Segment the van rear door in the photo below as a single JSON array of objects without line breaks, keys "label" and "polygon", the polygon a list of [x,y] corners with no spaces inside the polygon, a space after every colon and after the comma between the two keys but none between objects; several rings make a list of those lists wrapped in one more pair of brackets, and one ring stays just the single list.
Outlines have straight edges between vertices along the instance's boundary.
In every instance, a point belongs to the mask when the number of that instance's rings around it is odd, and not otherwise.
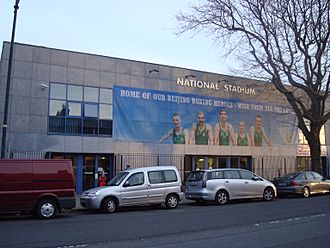
[{"label": "van rear door", "polygon": [[186,191],[191,192],[196,191],[200,191],[205,183],[205,171],[192,171],[187,179],[186,186]]}]

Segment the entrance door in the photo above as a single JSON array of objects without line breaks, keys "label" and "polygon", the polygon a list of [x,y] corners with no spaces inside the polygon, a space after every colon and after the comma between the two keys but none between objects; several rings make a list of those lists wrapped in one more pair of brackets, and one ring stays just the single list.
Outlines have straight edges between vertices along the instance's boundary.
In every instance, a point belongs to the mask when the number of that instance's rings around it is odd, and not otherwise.
[{"label": "entrance door", "polygon": [[218,167],[216,168],[227,168],[227,158],[223,157],[218,157]]},{"label": "entrance door", "polygon": [[215,161],[213,157],[199,156],[195,156],[197,157],[193,157],[194,161],[194,166],[192,167],[196,167],[193,169],[198,170],[209,169],[216,168],[215,165]]},{"label": "entrance door", "polygon": [[83,190],[89,189],[94,187],[95,177],[94,172],[95,174],[95,156],[93,155],[86,155],[84,156],[83,173]]},{"label": "entrance door", "polygon": [[[111,159],[109,155],[105,154],[103,155],[99,155],[97,156],[98,160],[98,179],[99,179],[101,174],[104,174],[106,178],[105,178],[107,183],[111,178],[110,163]],[[99,181],[98,184],[100,183]]]}]

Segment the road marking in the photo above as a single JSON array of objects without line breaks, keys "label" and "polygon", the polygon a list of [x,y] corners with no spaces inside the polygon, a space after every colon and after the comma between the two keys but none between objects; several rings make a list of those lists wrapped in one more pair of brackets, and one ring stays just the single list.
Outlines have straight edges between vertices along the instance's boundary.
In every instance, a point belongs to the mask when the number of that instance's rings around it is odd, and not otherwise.
[{"label": "road marking", "polygon": [[87,244],[79,244],[75,245],[71,245],[57,246],[57,248],[77,248],[86,247],[89,245]]},{"label": "road marking", "polygon": [[280,224],[284,223],[297,221],[306,220],[314,218],[318,218],[326,216],[326,214],[324,213],[319,213],[321,214],[309,215],[311,216],[306,216],[291,218],[280,220],[275,220],[267,222],[265,222],[255,223],[254,226],[258,227],[262,225],[268,224],[269,225]]}]

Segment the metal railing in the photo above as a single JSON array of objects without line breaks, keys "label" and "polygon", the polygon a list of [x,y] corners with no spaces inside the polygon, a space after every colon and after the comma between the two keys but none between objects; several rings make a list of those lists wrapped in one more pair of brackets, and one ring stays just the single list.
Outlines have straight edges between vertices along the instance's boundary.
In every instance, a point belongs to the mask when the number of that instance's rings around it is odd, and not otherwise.
[{"label": "metal railing", "polygon": [[14,150],[6,150],[4,153],[4,158],[11,159],[42,159],[46,158],[46,152],[44,151],[26,151],[18,150],[20,151]]},{"label": "metal railing", "polygon": [[174,166],[178,169],[181,175],[183,175],[184,171],[184,155],[169,155],[147,154],[149,155],[143,154],[115,154],[114,159],[114,175],[128,167],[132,168],[136,168],[152,166],[163,166],[167,165]]}]

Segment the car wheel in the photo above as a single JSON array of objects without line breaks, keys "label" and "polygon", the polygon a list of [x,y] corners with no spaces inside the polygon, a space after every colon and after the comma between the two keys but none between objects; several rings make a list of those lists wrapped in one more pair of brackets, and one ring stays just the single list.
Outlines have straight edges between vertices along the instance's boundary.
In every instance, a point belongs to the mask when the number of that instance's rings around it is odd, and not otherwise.
[{"label": "car wheel", "polygon": [[58,211],[57,206],[54,200],[50,199],[43,199],[39,201],[36,208],[36,216],[40,219],[50,219],[54,218],[57,214]]},{"label": "car wheel", "polygon": [[308,198],[310,195],[310,189],[308,187],[304,187],[302,191],[303,197]]},{"label": "car wheel", "polygon": [[116,211],[117,209],[117,205],[118,205],[116,200],[113,198],[107,198],[103,201],[102,206],[102,208],[103,212],[108,213],[112,213]]},{"label": "car wheel", "polygon": [[264,191],[263,196],[263,200],[268,201],[270,201],[274,199],[274,193],[273,189],[269,188],[266,188]]},{"label": "car wheel", "polygon": [[215,202],[220,205],[224,205],[228,203],[229,199],[229,196],[227,192],[223,190],[219,190],[221,191],[217,192],[215,199]]},{"label": "car wheel", "polygon": [[165,204],[168,209],[173,209],[177,207],[179,203],[179,200],[177,196],[173,194],[172,194],[170,195],[169,195],[166,197]]}]

